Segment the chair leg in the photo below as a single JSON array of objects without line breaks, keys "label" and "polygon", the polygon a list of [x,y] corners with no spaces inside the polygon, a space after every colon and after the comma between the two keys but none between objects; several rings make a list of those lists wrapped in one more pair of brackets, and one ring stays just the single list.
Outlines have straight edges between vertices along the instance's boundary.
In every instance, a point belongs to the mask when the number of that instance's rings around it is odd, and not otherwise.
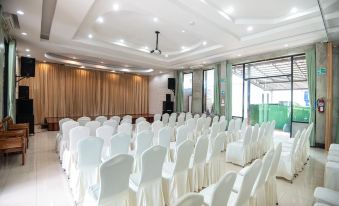
[{"label": "chair leg", "polygon": [[26,152],[22,151],[22,165],[25,165],[25,153]]}]

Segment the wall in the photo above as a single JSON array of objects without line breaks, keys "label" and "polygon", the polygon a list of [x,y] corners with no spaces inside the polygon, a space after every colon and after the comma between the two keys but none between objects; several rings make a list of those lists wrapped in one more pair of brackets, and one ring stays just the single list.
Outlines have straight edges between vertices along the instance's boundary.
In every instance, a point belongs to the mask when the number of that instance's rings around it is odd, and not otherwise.
[{"label": "wall", "polygon": [[168,72],[170,73],[165,73],[157,75],[151,76],[149,78],[149,113],[151,114],[155,114],[159,113],[162,114],[162,102],[166,100],[166,94],[171,94],[171,100],[174,101],[174,96],[172,91],[168,89],[167,90],[168,82],[168,78],[174,78],[174,72]]}]

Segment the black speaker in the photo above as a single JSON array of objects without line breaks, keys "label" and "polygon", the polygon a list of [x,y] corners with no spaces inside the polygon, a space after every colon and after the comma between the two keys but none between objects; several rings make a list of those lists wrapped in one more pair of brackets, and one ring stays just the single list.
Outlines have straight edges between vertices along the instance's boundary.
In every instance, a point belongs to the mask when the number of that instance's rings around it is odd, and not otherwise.
[{"label": "black speaker", "polygon": [[29,132],[30,134],[34,134],[34,115],[32,114],[17,114],[16,117],[16,123],[29,123]]},{"label": "black speaker", "polygon": [[30,77],[34,77],[35,75],[35,60],[34,58],[22,57],[21,58],[21,76]]},{"label": "black speaker", "polygon": [[16,111],[17,115],[33,115],[33,99],[17,99],[16,102]]},{"label": "black speaker", "polygon": [[166,102],[171,102],[171,94],[166,94]]},{"label": "black speaker", "polygon": [[19,86],[19,99],[29,99],[29,87],[27,86]]},{"label": "black speaker", "polygon": [[173,102],[169,101],[171,102],[163,101],[163,113],[169,113],[169,114],[173,112],[174,105]]},{"label": "black speaker", "polygon": [[173,90],[175,90],[175,78],[168,78],[168,89]]}]

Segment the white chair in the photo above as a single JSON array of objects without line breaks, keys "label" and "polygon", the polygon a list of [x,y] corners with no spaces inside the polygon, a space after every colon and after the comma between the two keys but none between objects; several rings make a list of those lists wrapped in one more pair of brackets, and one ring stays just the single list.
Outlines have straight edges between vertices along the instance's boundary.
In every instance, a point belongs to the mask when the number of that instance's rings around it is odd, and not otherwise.
[{"label": "white chair", "polygon": [[215,115],[212,120],[212,124],[215,123],[219,122],[219,116],[217,115]]},{"label": "white chair", "polygon": [[[140,122],[136,124],[136,128],[134,134],[134,136],[132,140],[132,143],[134,143],[136,136],[140,133],[144,131],[151,131],[151,124],[149,122],[145,121],[140,121]],[[134,145],[132,145],[132,150],[134,147]]]},{"label": "white chair", "polygon": [[219,122],[219,132],[224,132],[225,134],[227,126],[227,121],[226,120],[222,120],[220,121]]},{"label": "white chair", "polygon": [[212,124],[209,136],[208,137],[209,141],[209,145],[208,152],[210,153],[212,149],[212,147],[214,143],[214,141],[216,137],[219,132],[220,128],[219,129],[219,124],[220,123],[216,122]]},{"label": "white chair", "polygon": [[317,187],[314,192],[314,198],[315,198],[317,203],[321,203],[326,204],[332,206],[338,206],[339,204],[338,198],[339,196],[339,191],[335,191],[327,188],[321,187]]},{"label": "white chair", "polygon": [[259,124],[255,124],[253,128],[251,137],[250,146],[250,152],[248,161],[249,161],[253,160],[257,158],[257,152],[258,148],[257,150],[258,141],[257,143],[259,132]]},{"label": "white chair", "polygon": [[146,119],[144,117],[140,117],[135,120],[135,124],[137,125],[142,122],[146,121]]},{"label": "white chair", "polygon": [[173,205],[176,200],[189,191],[189,186],[187,181],[188,179],[188,171],[190,159],[194,148],[194,144],[191,140],[187,140],[183,142],[178,146],[177,155],[177,159],[175,163],[165,162],[164,164],[162,173],[163,181],[162,183],[165,203],[170,206]]},{"label": "white chair", "polygon": [[327,162],[325,166],[324,181],[324,187],[337,191],[339,191],[339,163],[335,162]]},{"label": "white chair", "polygon": [[187,113],[186,114],[185,121],[186,119],[186,121],[193,118],[192,114],[189,112]]},{"label": "white chair", "polygon": [[125,122],[127,123],[123,123],[118,126],[118,131],[116,132],[120,133],[124,133],[130,136],[131,139],[132,137],[132,124],[130,123]]},{"label": "white chair", "polygon": [[107,119],[107,117],[105,116],[99,116],[95,118],[95,122],[96,121],[100,122],[100,125],[104,125],[103,124]]},{"label": "white chair", "polygon": [[223,145],[225,140],[225,134],[223,133],[219,133],[213,142],[211,151],[207,154],[206,164],[205,177],[205,186],[210,185],[215,183],[219,180],[221,172],[221,165],[220,154],[223,149]]},{"label": "white chair", "polygon": [[129,185],[132,192],[132,199],[134,203],[131,205],[143,206],[154,205],[161,206],[165,206],[164,202],[162,188],[162,169],[166,153],[166,149],[164,147],[157,145],[159,146],[154,146],[148,149],[142,153],[141,158],[141,171],[133,174],[130,177]]},{"label": "white chair", "polygon": [[102,138],[104,141],[103,149],[102,150],[102,158],[105,159],[109,156],[110,140],[113,135],[114,130],[113,127],[105,125],[102,126],[96,129],[96,137]]},{"label": "white chair", "polygon": [[161,121],[161,114],[155,114],[154,117],[154,121]]},{"label": "white chair", "polygon": [[105,125],[113,127],[113,134],[116,134],[117,132],[117,128],[119,124],[116,120],[112,119],[108,120],[107,120],[102,124]]},{"label": "white chair", "polygon": [[207,117],[207,119],[206,117],[203,125],[203,129],[202,130],[203,134],[206,133],[208,133],[210,125],[211,125],[211,120],[212,120],[210,116]]},{"label": "white chair", "polygon": [[220,115],[219,122],[223,121],[227,121],[225,115],[222,115],[221,117]]},{"label": "white chair", "polygon": [[63,133],[62,128],[62,124],[68,121],[69,121],[73,120],[69,118],[64,118],[60,120],[59,121],[59,131],[56,136],[56,152],[59,152],[60,150],[59,145],[60,147],[60,142],[62,138]]},{"label": "white chair", "polygon": [[206,206],[226,206],[228,202],[232,189],[232,188],[237,176],[235,172],[226,172],[220,179],[216,184],[211,185],[200,192],[204,197],[204,202]]},{"label": "white chair", "polygon": [[176,115],[171,115],[169,118],[168,126],[171,126],[169,127],[175,128],[176,126]]},{"label": "white chair", "polygon": [[79,118],[78,117],[77,122],[79,122],[79,126],[85,126],[86,123],[91,121],[90,117],[88,117],[84,116]]},{"label": "white chair", "polygon": [[67,121],[62,124],[63,135],[61,141],[60,140],[59,153],[59,158],[61,162],[63,158],[63,154],[66,149],[69,149],[69,134],[71,129],[75,127],[79,126],[79,123],[74,121]]},{"label": "white chair", "polygon": [[101,162],[101,152],[103,144],[103,140],[99,138],[93,137],[89,137],[82,140],[78,143],[78,158],[74,173],[71,174],[75,174],[70,177],[70,184],[75,202],[80,203],[82,202],[86,191],[88,187],[92,185],[97,184],[98,180],[98,169]]},{"label": "white chair", "polygon": [[94,137],[96,134],[96,129],[100,127],[100,122],[96,121],[90,121],[86,123],[85,126],[90,128],[90,135]]},{"label": "white chair", "polygon": [[250,165],[242,169],[239,173],[243,174],[242,175],[238,175],[236,181],[239,181],[238,178],[241,178],[241,183],[238,192],[232,191],[227,205],[235,206],[239,206],[248,205],[252,190],[255,182],[257,178],[259,172],[262,166],[262,162],[259,158]]},{"label": "white chair", "polygon": [[282,145],[280,142],[275,148],[271,166],[269,170],[269,172],[265,182],[266,200],[266,206],[278,204],[277,193],[276,175],[280,157],[281,153]]},{"label": "white chair", "polygon": [[122,121],[121,119],[120,124],[124,123],[128,123],[132,124],[132,116],[130,115],[125,115],[124,117],[123,115]]},{"label": "white chair", "polygon": [[266,124],[265,122],[260,126],[257,140],[256,150],[257,148],[256,154],[256,158],[257,158],[261,157],[264,152],[263,146],[264,142],[264,137],[266,128]]},{"label": "white chair", "polygon": [[178,117],[178,120],[176,126],[179,127],[185,124],[185,115],[181,115],[181,113]]},{"label": "white chair", "polygon": [[169,119],[169,114],[168,113],[164,113],[162,116],[162,121],[165,127],[168,123]]},{"label": "white chair", "polygon": [[190,191],[193,192],[197,192],[202,189],[204,185],[205,169],[206,160],[207,156],[208,144],[208,139],[206,136],[203,136],[199,137],[195,146],[193,155],[190,161],[189,170],[189,179]]},{"label": "white chair", "polygon": [[163,129],[163,123],[159,120],[155,121],[154,121],[151,126],[151,128],[154,134],[153,140],[153,144],[156,145],[160,142],[158,142],[159,136],[159,132],[162,127]]},{"label": "white chair", "polygon": [[250,152],[250,144],[252,129],[251,127],[248,127],[246,130],[243,140],[244,141],[238,141],[230,143],[227,145],[226,154],[226,162],[230,162],[235,164],[243,166],[248,163],[248,156]]},{"label": "white chair", "polygon": [[196,120],[200,118],[200,115],[199,114],[195,114],[193,118],[196,119]]},{"label": "white chair", "polygon": [[[240,131],[242,127],[242,125],[245,121],[242,121],[242,119],[238,118],[235,120],[235,131]],[[243,119],[245,120],[247,118]]]},{"label": "white chair", "polygon": [[119,125],[121,118],[120,116],[113,116],[109,119],[111,120],[115,120],[118,124]]},{"label": "white chair", "polygon": [[186,123],[187,128],[188,132],[189,135],[192,136],[192,140],[194,140],[194,142],[196,138],[195,135],[195,131],[194,133],[196,126],[196,120],[192,118],[191,118],[187,120]]},{"label": "white chair", "polygon": [[153,132],[148,130],[149,131],[144,131],[139,133],[136,138],[136,143],[134,157],[134,167],[133,171],[135,172],[139,172],[141,168],[141,157],[142,153],[153,145]]},{"label": "white chair", "polygon": [[128,154],[130,142],[130,137],[128,134],[124,133],[118,133],[114,135],[113,135],[111,139],[110,138],[110,143],[109,156],[112,157],[119,154]]},{"label": "white chair", "polygon": [[170,117],[172,117],[172,116],[176,118],[177,118],[177,113],[171,113]]},{"label": "white chair", "polygon": [[235,120],[233,119],[231,119],[228,126],[226,134],[225,148],[228,145],[226,144],[233,142],[235,138],[234,139],[235,127]]},{"label": "white chair", "polygon": [[207,117],[206,113],[203,113],[201,116],[201,117],[206,118]]},{"label": "white chair", "polygon": [[188,193],[186,194],[180,198],[179,199],[175,204],[175,206],[202,206],[204,202],[204,199],[202,195],[195,193]]},{"label": "white chair", "polygon": [[178,127],[176,134],[176,141],[170,143],[171,157],[171,158],[174,162],[176,158],[176,151],[179,145],[183,142],[188,139],[188,133],[187,126],[185,125],[181,125],[183,126]]},{"label": "white chair", "polygon": [[166,148],[166,155],[165,160],[166,162],[170,162],[171,161],[170,148],[170,142],[171,134],[173,131],[173,129],[167,126],[161,128],[159,132],[158,139],[158,144],[163,147]]},{"label": "white chair", "polygon": [[66,175],[69,175],[70,173],[71,168],[73,167],[77,160],[77,156],[78,152],[77,149],[77,145],[79,141],[90,136],[90,132],[89,128],[82,126],[78,126],[73,128],[72,128],[69,133],[69,148],[65,150],[63,154],[62,167],[65,171]]},{"label": "white chair", "polygon": [[122,154],[119,155],[115,156],[102,164],[99,169],[100,176],[99,174],[100,179],[98,184],[92,185],[88,188],[84,201],[83,206],[104,206],[108,205],[113,206],[130,206],[129,195],[129,179],[132,168],[133,163],[133,159],[130,155]]},{"label": "white chair", "polygon": [[194,132],[194,136],[197,137],[201,136],[202,134],[203,127],[205,120],[205,119],[201,117],[197,119],[196,127]]}]

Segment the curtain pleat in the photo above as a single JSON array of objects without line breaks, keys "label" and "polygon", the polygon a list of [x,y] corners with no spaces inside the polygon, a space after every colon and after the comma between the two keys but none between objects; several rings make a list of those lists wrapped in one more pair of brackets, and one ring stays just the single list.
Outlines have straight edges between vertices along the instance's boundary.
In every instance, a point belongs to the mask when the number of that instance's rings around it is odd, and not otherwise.
[{"label": "curtain pleat", "polygon": [[[316,84],[316,61],[315,56],[316,58],[316,53],[314,48],[310,49],[311,50],[306,51],[306,62],[307,66],[308,82],[309,95],[310,107],[310,116],[309,120],[310,124],[311,122],[315,123],[315,112],[316,108],[315,104]],[[315,146],[315,126],[310,136],[310,146]]]},{"label": "curtain pleat", "polygon": [[37,63],[36,68],[35,77],[22,80],[18,85],[26,85],[30,87],[30,96],[34,101],[34,109],[35,123],[39,124],[43,123],[46,117],[90,116],[107,115],[138,114],[144,114],[148,113],[148,76],[143,76],[128,74],[120,74],[109,72],[73,68],[58,64],[44,63]]},{"label": "curtain pleat", "polygon": [[220,115],[221,106],[220,97],[220,68],[221,66],[219,62],[217,65],[216,63],[216,68],[214,70],[214,114],[216,114]]},{"label": "curtain pleat", "polygon": [[228,121],[230,121],[232,118],[232,64],[227,64],[226,67],[226,82],[225,99],[225,115]]},{"label": "curtain pleat", "polygon": [[176,73],[176,84],[175,103],[176,107],[175,108],[176,112],[183,112],[184,108],[184,104],[183,85],[183,79],[184,81],[183,74],[184,76],[183,71],[178,70]]}]

